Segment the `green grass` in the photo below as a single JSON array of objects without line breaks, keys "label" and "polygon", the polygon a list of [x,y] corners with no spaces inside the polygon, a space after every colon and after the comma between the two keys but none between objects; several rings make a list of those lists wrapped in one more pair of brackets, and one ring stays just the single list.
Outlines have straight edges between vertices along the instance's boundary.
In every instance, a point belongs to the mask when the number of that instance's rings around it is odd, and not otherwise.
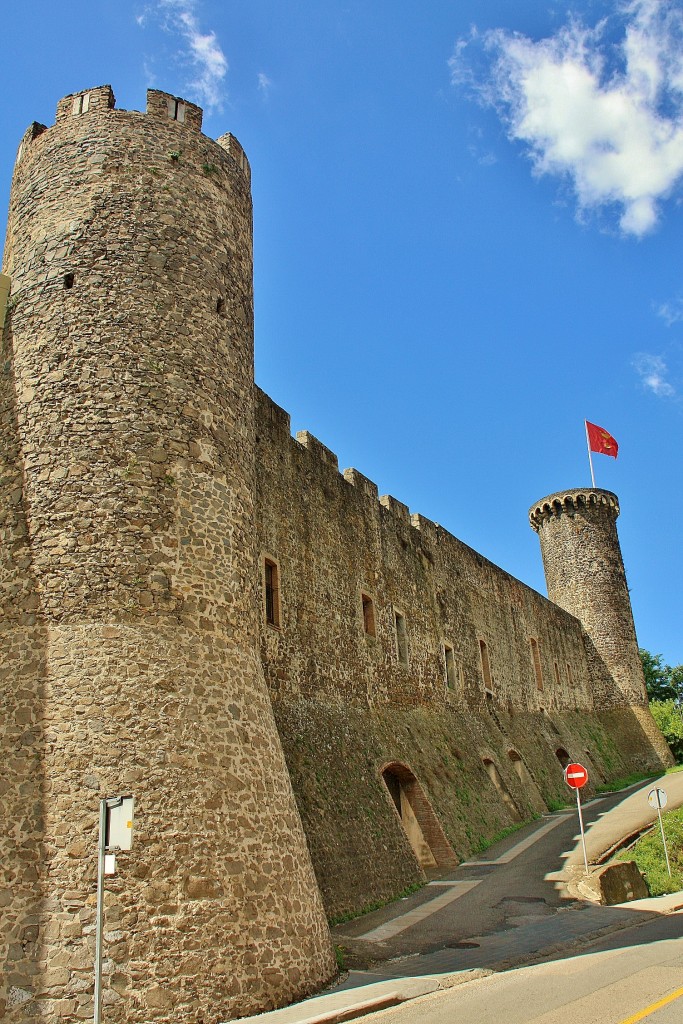
[{"label": "green grass", "polygon": [[619,854],[619,860],[635,860],[639,869],[645,876],[651,895],[656,896],[676,892],[683,889],[683,807],[662,815],[672,873],[672,877],[668,875],[659,824],[656,819],[653,830],[646,834],[630,849]]},{"label": "green grass", "polygon": [[683,764],[678,764],[680,765],[675,765],[671,767],[666,770],[666,775],[671,774],[683,771]]},{"label": "green grass", "polygon": [[411,884],[395,896],[371,902],[356,911],[351,911],[336,915],[328,919],[329,926],[332,926],[344,923],[381,908],[389,904],[404,898],[419,890],[424,886],[425,882],[420,881]]},{"label": "green grass", "polygon": [[600,793],[617,792],[636,784],[636,783],[653,779],[659,777],[655,774],[651,773],[641,773],[635,772],[626,777],[614,779],[610,782],[601,785],[596,788],[596,793]]},{"label": "green grass", "polygon": [[480,853],[527,825],[530,821],[535,820],[540,816],[534,813],[533,817],[519,822],[504,828],[489,838],[480,837],[473,847],[473,853]]},{"label": "green grass", "polygon": [[549,811],[552,812],[559,811],[571,806],[571,804],[561,799],[551,799],[546,801],[547,806]]}]

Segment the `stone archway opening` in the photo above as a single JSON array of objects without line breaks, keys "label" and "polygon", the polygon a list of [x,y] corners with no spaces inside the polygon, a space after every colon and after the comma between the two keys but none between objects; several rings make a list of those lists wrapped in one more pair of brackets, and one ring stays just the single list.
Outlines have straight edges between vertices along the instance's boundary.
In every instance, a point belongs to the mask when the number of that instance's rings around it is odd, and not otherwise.
[{"label": "stone archway opening", "polygon": [[528,786],[534,785],[532,778],[520,754],[513,748],[508,751],[508,756],[516,773],[523,785]]},{"label": "stone archway opening", "polygon": [[523,821],[522,816],[517,806],[505,784],[493,760],[489,758],[483,758],[482,762],[490,779],[504,803],[510,815],[514,821]]},{"label": "stone archway opening", "polygon": [[571,757],[564,747],[558,747],[555,752],[556,756],[564,770],[571,761]]},{"label": "stone archway opening", "polygon": [[392,762],[382,769],[381,775],[395,808],[412,849],[420,866],[424,869],[455,866],[458,860],[421,786],[413,772],[405,765],[399,762]]},{"label": "stone archway opening", "polygon": [[517,750],[512,748],[508,750],[508,757],[532,805],[536,811],[543,813],[548,809],[533,778],[521,756]]}]

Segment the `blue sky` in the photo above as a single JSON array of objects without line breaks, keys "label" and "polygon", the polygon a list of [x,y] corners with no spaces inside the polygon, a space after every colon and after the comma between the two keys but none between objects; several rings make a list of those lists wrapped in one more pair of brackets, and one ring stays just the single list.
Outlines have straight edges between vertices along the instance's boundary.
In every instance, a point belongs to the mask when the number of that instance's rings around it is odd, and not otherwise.
[{"label": "blue sky", "polygon": [[72,91],[111,82],[120,108],[144,109],[146,87],[155,86],[194,100],[205,107],[204,131],[214,137],[231,130],[243,143],[252,164],[255,220],[257,382],[292,415],[293,429],[309,429],[351,466],[533,587],[545,593],[538,542],[527,523],[527,507],[549,492],[590,483],[583,418],[608,428],[621,445],[618,461],[595,455],[596,482],[621,497],[619,526],[640,643],[674,664],[683,662],[680,591],[683,575],[680,534],[683,367],[682,183],[683,175],[683,11],[668,0],[632,3],[477,0],[422,4],[383,0],[152,0],[58,4],[25,0],[3,22],[0,124],[0,229],[3,233],[11,170],[19,139],[31,120],[53,123],[56,100]]}]

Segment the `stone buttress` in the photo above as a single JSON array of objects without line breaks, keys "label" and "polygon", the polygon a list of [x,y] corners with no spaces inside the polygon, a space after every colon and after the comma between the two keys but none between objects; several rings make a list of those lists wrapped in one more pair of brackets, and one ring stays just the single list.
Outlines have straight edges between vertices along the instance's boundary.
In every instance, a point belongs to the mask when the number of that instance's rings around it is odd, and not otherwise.
[{"label": "stone buttress", "polygon": [[273,1007],[318,988],[335,971],[329,935],[271,709],[260,660],[254,513],[254,417],[251,210],[248,163],[238,142],[229,134],[214,142],[202,134],[200,108],[163,93],[149,91],[147,114],[117,110],[109,86],[62,99],[53,128],[34,124],[24,136],[15,170],[3,270],[12,283],[3,340],[0,418],[3,432],[0,495],[0,684],[3,713],[0,860],[2,865],[0,1017],[6,1021],[78,1021],[92,1015],[98,804],[104,795],[133,794],[136,800],[134,850],[118,855],[116,876],[106,881],[104,1002],[106,1022],[217,1021]]}]

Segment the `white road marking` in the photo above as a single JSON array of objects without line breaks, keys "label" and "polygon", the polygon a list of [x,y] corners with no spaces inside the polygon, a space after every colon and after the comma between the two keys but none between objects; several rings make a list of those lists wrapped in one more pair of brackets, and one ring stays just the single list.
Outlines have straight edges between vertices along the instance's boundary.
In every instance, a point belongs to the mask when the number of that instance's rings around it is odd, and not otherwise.
[{"label": "white road marking", "polygon": [[[466,880],[438,880],[427,883],[432,886],[447,886],[448,891],[420,906],[359,936],[368,941],[381,941],[391,938],[425,919],[461,897],[479,884],[483,879],[470,879]],[[495,860],[488,861],[484,860],[466,862],[459,866],[474,866],[478,867],[501,864],[507,864],[533,845],[536,841],[572,816],[571,813],[553,816],[549,821]]]},{"label": "white road marking", "polygon": [[555,816],[548,822],[495,860],[485,860],[465,862],[460,867],[471,866],[507,864],[529,848],[539,839],[567,820],[567,819],[573,815],[569,813]]},{"label": "white road marking", "polygon": [[375,928],[359,937],[369,941],[381,941],[392,937],[420,922],[467,893],[481,882],[481,879],[463,881],[457,881],[450,883],[448,891],[441,895],[397,918]]}]

